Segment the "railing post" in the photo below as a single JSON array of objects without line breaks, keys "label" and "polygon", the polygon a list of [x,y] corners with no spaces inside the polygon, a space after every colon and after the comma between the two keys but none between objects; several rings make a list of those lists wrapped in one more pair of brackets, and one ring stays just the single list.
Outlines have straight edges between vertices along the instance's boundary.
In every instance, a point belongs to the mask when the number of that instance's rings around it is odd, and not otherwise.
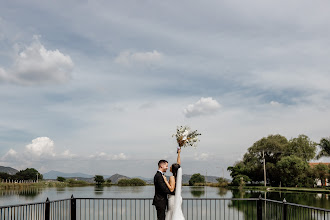
[{"label": "railing post", "polygon": [[257,220],[262,220],[262,198],[260,194],[259,199],[258,201],[257,199]]},{"label": "railing post", "polygon": [[76,220],[76,200],[72,194],[71,199],[71,220]]},{"label": "railing post", "polygon": [[45,220],[50,220],[50,202],[48,197],[47,197],[45,205]]},{"label": "railing post", "polygon": [[287,208],[288,204],[287,206],[286,201],[284,197],[283,204],[283,220],[287,220]]}]

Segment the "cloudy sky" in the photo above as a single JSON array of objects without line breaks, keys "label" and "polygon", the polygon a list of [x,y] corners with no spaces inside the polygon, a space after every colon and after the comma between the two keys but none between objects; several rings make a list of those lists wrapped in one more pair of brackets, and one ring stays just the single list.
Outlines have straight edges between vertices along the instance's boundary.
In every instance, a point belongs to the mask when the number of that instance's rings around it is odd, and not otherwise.
[{"label": "cloudy sky", "polygon": [[248,1],[225,0],[221,1],[155,0],[83,1],[0,0],[0,165],[22,169],[33,167],[44,173],[51,170],[109,175],[116,173],[132,176],[151,177],[154,173],[159,159],[166,158],[171,164],[176,158],[176,142],[172,136],[179,125],[188,125],[202,133],[198,147],[182,149],[182,160],[185,173],[190,174],[199,172],[204,174],[229,176],[226,168],[238,160],[255,141],[270,134],[280,134],[290,139],[304,133],[317,143],[322,137],[329,137],[330,99],[330,24],[330,1],[285,0],[269,1],[254,0]]}]

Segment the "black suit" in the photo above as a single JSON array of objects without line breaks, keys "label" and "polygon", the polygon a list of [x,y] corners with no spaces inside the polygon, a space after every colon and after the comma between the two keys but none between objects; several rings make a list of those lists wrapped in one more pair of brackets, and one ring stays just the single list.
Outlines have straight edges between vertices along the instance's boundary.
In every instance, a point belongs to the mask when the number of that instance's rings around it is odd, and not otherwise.
[{"label": "black suit", "polygon": [[157,219],[160,220],[165,220],[165,212],[167,205],[168,201],[167,194],[169,194],[171,193],[164,181],[163,176],[161,172],[157,171],[157,172],[154,177],[155,195],[154,194],[153,205],[157,206],[156,207],[157,213]]}]

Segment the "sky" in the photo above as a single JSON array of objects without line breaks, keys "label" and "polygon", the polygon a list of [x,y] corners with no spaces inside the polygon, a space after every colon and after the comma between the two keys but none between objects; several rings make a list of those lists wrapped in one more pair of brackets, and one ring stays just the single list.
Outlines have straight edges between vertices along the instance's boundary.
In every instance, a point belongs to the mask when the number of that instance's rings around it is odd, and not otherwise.
[{"label": "sky", "polygon": [[186,125],[202,134],[197,148],[182,148],[183,174],[199,173],[230,178],[226,168],[239,160],[254,142],[271,134],[280,134],[289,139],[305,133],[312,141],[319,142],[322,137],[329,137],[330,99],[330,26],[329,1],[285,0],[269,1],[253,0],[249,1],[225,0],[221,1],[155,0],[88,1],[0,0],[0,165],[22,169],[33,167],[43,173],[53,170],[64,172],[81,172],[94,175],[111,175],[117,173],[129,176],[152,177],[156,171],[158,159],[167,159],[170,164],[176,162],[176,141],[172,136],[176,131],[177,126]]}]

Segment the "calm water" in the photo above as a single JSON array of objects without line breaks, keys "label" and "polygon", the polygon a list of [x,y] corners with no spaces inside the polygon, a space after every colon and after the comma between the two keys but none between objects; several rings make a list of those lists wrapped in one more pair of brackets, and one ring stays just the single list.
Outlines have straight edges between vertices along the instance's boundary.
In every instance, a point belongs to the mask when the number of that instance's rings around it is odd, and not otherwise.
[{"label": "calm water", "polygon": [[[90,186],[86,187],[76,187],[54,188],[29,188],[17,190],[4,190],[0,191],[0,206],[37,202],[44,202],[47,197],[51,200],[56,200],[70,198],[72,194],[75,197],[102,198],[152,198],[154,194],[154,186],[128,187],[110,186],[112,187],[97,187]],[[230,190],[214,187],[194,187],[184,186],[182,189],[182,197],[185,198],[258,198],[260,194],[265,198],[265,193],[257,191],[246,191],[242,192],[235,190]],[[289,202],[324,208],[330,209],[329,194],[309,193],[267,192],[266,196],[268,199],[281,200],[285,199]]]}]

